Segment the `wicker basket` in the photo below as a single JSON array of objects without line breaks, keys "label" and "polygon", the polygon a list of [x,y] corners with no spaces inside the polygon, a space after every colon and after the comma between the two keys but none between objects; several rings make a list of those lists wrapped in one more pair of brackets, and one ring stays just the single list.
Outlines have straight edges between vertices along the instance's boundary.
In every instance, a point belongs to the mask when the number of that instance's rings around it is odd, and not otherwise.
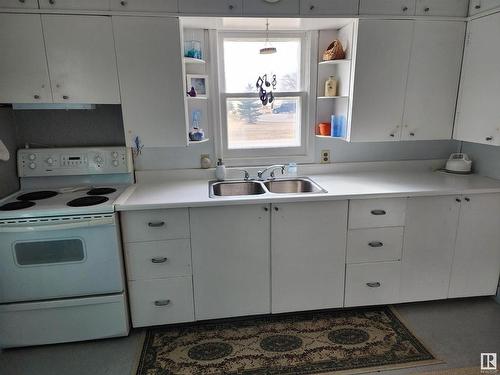
[{"label": "wicker basket", "polygon": [[340,41],[341,40],[336,39],[331,43],[323,54],[323,61],[345,59],[345,52]]}]

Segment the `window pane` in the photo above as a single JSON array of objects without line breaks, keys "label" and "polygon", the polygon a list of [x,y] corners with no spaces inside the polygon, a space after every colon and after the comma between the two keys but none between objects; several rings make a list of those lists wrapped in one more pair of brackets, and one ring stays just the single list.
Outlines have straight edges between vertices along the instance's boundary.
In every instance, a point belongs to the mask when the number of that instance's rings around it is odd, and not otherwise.
[{"label": "window pane", "polygon": [[228,149],[272,148],[285,147],[298,147],[301,145],[300,118],[300,97],[292,97],[290,98],[282,98],[276,99],[272,106],[268,105],[264,107],[261,103],[258,98],[228,98],[226,102],[227,106],[227,115]]},{"label": "window pane", "polygon": [[261,55],[258,51],[265,46],[265,38],[246,40],[229,38],[224,40],[225,87],[227,93],[257,92],[256,85],[257,78],[266,74],[271,82],[273,74],[276,74],[277,80],[276,91],[286,92],[287,91],[300,91],[300,55],[301,43],[300,39],[270,39],[271,45],[277,48],[277,54]]}]

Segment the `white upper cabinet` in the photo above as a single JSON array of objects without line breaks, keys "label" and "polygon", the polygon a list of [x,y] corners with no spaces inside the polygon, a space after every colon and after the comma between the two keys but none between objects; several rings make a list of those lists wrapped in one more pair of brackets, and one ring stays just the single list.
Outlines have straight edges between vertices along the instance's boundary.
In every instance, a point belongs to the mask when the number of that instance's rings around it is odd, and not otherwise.
[{"label": "white upper cabinet", "polygon": [[401,270],[400,302],[410,302],[428,300],[443,299],[447,298],[457,229],[460,209],[460,199],[454,196],[423,197],[409,198],[407,204],[406,222]]},{"label": "white upper cabinet", "polygon": [[483,194],[479,195],[463,196],[459,223],[449,291],[449,298],[488,295],[496,295],[500,271],[500,194]]},{"label": "white upper cabinet", "polygon": [[467,16],[469,0],[416,0],[416,15],[427,16],[436,16],[459,17],[463,17]]},{"label": "white upper cabinet", "polygon": [[350,0],[301,0],[300,5],[300,15],[331,15],[333,16],[338,15],[356,15],[358,12],[358,2]]},{"label": "white upper cabinet", "polygon": [[352,125],[349,140],[354,141],[398,141],[402,123],[404,100],[411,45],[411,40],[413,29],[413,22],[401,20],[360,20],[359,24],[353,98]]},{"label": "white upper cabinet", "polygon": [[292,203],[273,204],[272,211],[271,231],[272,287],[272,313],[342,307],[343,306],[346,241],[347,215],[348,208],[347,201]]},{"label": "white upper cabinet", "polygon": [[497,8],[500,8],[500,0],[471,0],[469,6],[469,14],[470,16],[483,12]]},{"label": "white upper cabinet", "polygon": [[410,16],[415,14],[416,0],[360,0],[359,7],[359,15],[406,15]]},{"label": "white upper cabinet", "polygon": [[246,15],[260,15],[264,16],[271,15],[299,15],[300,7],[300,0],[273,0],[275,1],[267,0],[243,0],[243,13]]},{"label": "white upper cabinet", "polygon": [[450,139],[452,135],[464,42],[466,22],[444,21],[416,21],[408,77],[405,106],[405,113],[402,132],[402,140],[421,140]]},{"label": "white upper cabinet", "polygon": [[121,92],[122,108],[127,146],[132,146],[137,135],[146,147],[181,146],[187,146],[186,116],[184,102],[184,75],[182,62],[181,35],[178,18],[128,17],[113,17],[113,23],[116,45],[116,52]]},{"label": "white upper cabinet", "polygon": [[[135,11],[154,12],[158,11],[175,13],[178,12],[178,7],[177,0],[109,0],[111,5],[111,10],[128,11]],[[185,0],[180,0],[181,3]]]},{"label": "white upper cabinet", "polygon": [[468,40],[466,44],[456,119],[454,138],[459,140],[494,145],[500,145],[500,107],[498,97],[500,90],[500,49],[492,47],[500,37],[500,13],[492,15],[471,21],[468,27]]},{"label": "white upper cabinet", "polygon": [[52,103],[52,98],[43,37],[41,20],[40,15],[32,14],[0,14],[0,103]]},{"label": "white upper cabinet", "polygon": [[16,9],[18,8],[23,9],[21,8],[30,9],[38,9],[38,0],[0,0],[0,8],[11,8]]},{"label": "white upper cabinet", "polygon": [[111,18],[100,16],[43,15],[42,18],[53,97],[55,103],[76,103],[115,104],[120,103],[120,99]]},{"label": "white upper cabinet", "polygon": [[39,0],[39,4],[41,9],[57,9],[80,10],[110,10],[110,0],[84,0],[86,1],[78,0]]},{"label": "white upper cabinet", "polygon": [[269,205],[246,205],[244,206],[227,206],[196,208],[190,208],[191,237],[194,285],[195,315],[198,320],[270,313],[270,220]]},{"label": "white upper cabinet", "polygon": [[179,0],[179,12],[185,14],[198,14],[202,15],[204,14],[223,15],[228,14],[237,15],[241,15],[243,7],[242,0],[212,0],[208,1],[190,0]]}]

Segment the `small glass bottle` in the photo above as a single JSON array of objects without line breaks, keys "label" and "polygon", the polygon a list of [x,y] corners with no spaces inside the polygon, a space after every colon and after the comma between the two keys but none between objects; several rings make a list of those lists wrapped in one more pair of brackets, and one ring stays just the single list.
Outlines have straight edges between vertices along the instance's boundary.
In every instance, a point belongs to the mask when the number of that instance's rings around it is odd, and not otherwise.
[{"label": "small glass bottle", "polygon": [[330,76],[328,80],[325,83],[325,96],[328,97],[337,96],[337,91],[338,81],[334,76]]}]

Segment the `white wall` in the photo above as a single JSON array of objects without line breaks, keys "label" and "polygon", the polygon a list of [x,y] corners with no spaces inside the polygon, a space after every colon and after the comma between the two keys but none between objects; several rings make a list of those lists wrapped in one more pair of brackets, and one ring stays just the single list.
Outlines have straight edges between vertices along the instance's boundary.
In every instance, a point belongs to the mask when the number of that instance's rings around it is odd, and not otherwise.
[{"label": "white wall", "polygon": [[473,167],[475,172],[482,175],[498,179],[500,179],[500,147],[464,142],[462,148],[462,152],[467,153],[473,161]]}]

